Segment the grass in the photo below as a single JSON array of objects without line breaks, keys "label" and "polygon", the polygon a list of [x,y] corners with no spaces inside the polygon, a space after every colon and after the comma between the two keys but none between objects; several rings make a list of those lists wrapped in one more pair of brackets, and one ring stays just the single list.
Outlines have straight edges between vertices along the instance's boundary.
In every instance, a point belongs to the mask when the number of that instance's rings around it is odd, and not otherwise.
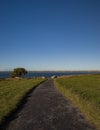
[{"label": "grass", "polygon": [[29,91],[34,87],[39,84],[44,80],[39,78],[38,78],[36,79],[29,79],[13,80],[1,80],[0,83],[0,125],[5,121],[6,117],[8,117],[11,113],[11,112],[17,108],[20,102],[28,91]]},{"label": "grass", "polygon": [[57,88],[61,93],[72,101],[72,103],[78,107],[79,107],[80,110],[92,124],[94,124],[98,130],[100,130],[100,75],[81,75],[83,76],[79,76],[63,77],[55,79],[55,83]]}]

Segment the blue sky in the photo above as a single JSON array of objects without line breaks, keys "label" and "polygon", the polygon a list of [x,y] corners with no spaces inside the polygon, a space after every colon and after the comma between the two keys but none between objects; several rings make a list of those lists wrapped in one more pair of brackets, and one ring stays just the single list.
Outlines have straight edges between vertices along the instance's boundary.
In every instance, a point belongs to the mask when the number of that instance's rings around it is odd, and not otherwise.
[{"label": "blue sky", "polygon": [[100,0],[0,0],[0,70],[11,70],[16,67],[24,67],[28,70],[100,70]]}]

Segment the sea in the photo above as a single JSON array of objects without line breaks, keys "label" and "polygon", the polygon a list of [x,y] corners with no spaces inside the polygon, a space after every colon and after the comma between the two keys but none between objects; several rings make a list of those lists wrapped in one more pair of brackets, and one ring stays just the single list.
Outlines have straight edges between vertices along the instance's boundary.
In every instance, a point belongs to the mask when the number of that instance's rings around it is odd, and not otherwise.
[{"label": "sea", "polygon": [[[23,77],[27,78],[38,77],[42,77],[43,76],[49,78],[47,77],[58,76],[64,76],[75,75],[88,74],[100,74],[100,71],[28,71],[28,73]],[[0,71],[0,78],[9,78],[11,73],[11,71]]]}]

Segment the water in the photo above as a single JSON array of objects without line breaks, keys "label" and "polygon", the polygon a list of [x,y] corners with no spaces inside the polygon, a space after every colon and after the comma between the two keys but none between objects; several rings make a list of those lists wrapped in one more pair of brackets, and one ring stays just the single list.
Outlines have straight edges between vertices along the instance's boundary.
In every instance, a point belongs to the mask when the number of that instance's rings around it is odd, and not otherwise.
[{"label": "water", "polygon": [[[43,76],[48,77],[55,76],[53,75],[58,76],[68,75],[72,75],[85,74],[95,74],[99,73],[100,75],[100,70],[99,72],[95,71],[29,71],[25,76],[25,78],[39,77]],[[0,72],[0,78],[9,78],[10,77],[10,73],[12,73],[7,71],[4,71]]]},{"label": "water", "polygon": [[9,78],[10,77],[10,73],[12,72],[5,71],[1,71],[0,74],[0,78]]}]

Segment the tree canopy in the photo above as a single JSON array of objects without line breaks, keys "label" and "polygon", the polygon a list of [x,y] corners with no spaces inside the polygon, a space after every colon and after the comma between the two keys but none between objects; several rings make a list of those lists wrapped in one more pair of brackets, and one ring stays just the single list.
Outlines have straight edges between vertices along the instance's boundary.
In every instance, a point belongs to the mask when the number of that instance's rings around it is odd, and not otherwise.
[{"label": "tree canopy", "polygon": [[11,77],[13,78],[18,77],[23,77],[26,73],[27,75],[27,70],[24,68],[15,68],[11,73]]}]

